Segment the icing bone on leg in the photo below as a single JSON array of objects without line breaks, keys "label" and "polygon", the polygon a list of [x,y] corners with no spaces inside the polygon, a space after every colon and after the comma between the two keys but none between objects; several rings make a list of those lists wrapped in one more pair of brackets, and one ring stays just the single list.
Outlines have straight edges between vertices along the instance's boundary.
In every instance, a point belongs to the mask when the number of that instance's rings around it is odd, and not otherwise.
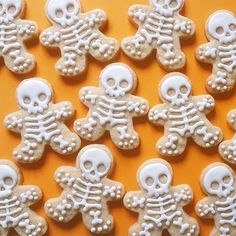
[{"label": "icing bone on leg", "polygon": [[192,137],[195,143],[203,147],[209,147],[216,146],[222,139],[222,134],[221,130],[210,123],[206,117],[206,114],[213,110],[215,104],[214,99],[210,96],[192,96],[192,87],[190,82],[186,76],[180,73],[170,73],[164,77],[159,86],[159,94],[164,104],[154,106],[149,113],[149,120],[154,124],[164,126],[164,135],[157,143],[157,149],[161,154],[171,156],[179,155],[185,150],[187,139],[188,137]]}]

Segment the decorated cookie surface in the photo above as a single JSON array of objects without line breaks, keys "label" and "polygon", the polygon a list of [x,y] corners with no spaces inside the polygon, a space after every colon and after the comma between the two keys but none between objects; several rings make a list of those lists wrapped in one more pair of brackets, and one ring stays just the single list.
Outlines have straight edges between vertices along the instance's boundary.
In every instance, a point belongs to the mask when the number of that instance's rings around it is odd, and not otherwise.
[{"label": "decorated cookie surface", "polygon": [[113,58],[116,54],[119,48],[118,42],[114,38],[109,38],[99,31],[99,28],[104,25],[107,19],[104,11],[99,9],[86,13],[81,12],[80,0],[48,0],[46,7],[46,13],[53,26],[42,33],[40,37],[42,44],[48,47],[60,47],[62,57],[55,66],[58,73],[64,76],[73,76],[82,72],[86,69],[87,65],[86,55],[89,54],[99,61],[107,61]]},{"label": "decorated cookie surface", "polygon": [[196,213],[201,217],[207,219],[214,219],[215,223],[215,227],[210,234],[210,236],[227,236],[236,235],[236,226],[235,222],[236,216],[235,206],[236,202],[236,194],[235,175],[232,169],[228,166],[222,163],[213,163],[206,168],[202,173],[201,178],[201,185],[204,192],[208,197],[205,198],[198,202],[196,206]]},{"label": "decorated cookie surface", "polygon": [[187,38],[192,36],[196,30],[193,22],[187,18],[183,17],[179,13],[184,4],[184,0],[150,0],[150,6],[136,5],[131,6],[129,10],[129,17],[135,24],[139,26],[137,33],[133,36],[124,39],[121,45],[124,52],[132,58],[140,60],[145,58],[155,49],[157,52],[156,56],[161,65],[168,70],[175,70],[183,67],[186,62],[185,54],[182,52],[180,44],[180,38]]},{"label": "decorated cookie surface", "polygon": [[30,206],[34,204],[40,200],[42,196],[41,190],[36,186],[20,185],[22,178],[18,168],[10,161],[1,159],[0,162],[0,207],[1,211],[0,230],[0,235],[5,236],[9,235],[10,229],[14,229],[17,235],[26,236],[34,235],[35,236],[40,236],[45,234],[47,230],[47,224],[45,220],[30,209]]},{"label": "decorated cookie surface", "polygon": [[55,220],[61,222],[68,222],[74,218],[79,212],[82,214],[82,218],[85,225],[92,233],[103,234],[111,231],[114,223],[113,217],[109,213],[107,202],[110,201],[120,200],[124,194],[124,188],[122,184],[112,181],[107,177],[112,170],[114,162],[111,152],[103,145],[89,145],[81,150],[77,158],[76,167],[63,166],[58,169],[55,174],[55,178],[57,182],[63,189],[63,191],[60,197],[47,201],[45,205],[45,210],[48,215]]},{"label": "decorated cookie surface", "polygon": [[7,116],[4,121],[7,128],[12,131],[21,134],[22,140],[20,145],[16,147],[13,153],[17,161],[27,163],[31,163],[38,160],[42,157],[46,145],[50,145],[53,150],[64,155],[70,154],[78,150],[80,146],[80,140],[77,135],[69,131],[69,130],[64,123],[66,119],[70,118],[73,114],[74,110],[70,102],[65,102],[54,104],[52,103],[53,95],[52,89],[49,83],[45,80],[37,78],[32,79],[25,79],[18,87],[16,93],[17,100],[20,110]]},{"label": "decorated cookie surface", "polygon": [[212,75],[208,79],[206,85],[207,89],[212,93],[219,93],[226,92],[232,89],[234,86],[236,78],[236,19],[234,14],[230,12],[225,10],[221,10],[216,12],[211,15],[207,21],[205,30],[207,38],[209,41],[209,43],[202,45],[197,49],[196,54],[197,59],[205,63],[208,63],[213,65]]},{"label": "decorated cookie surface", "polygon": [[162,155],[173,156],[179,155],[185,151],[188,137],[192,137],[195,143],[202,147],[208,148],[218,145],[223,137],[220,128],[213,126],[205,116],[214,109],[215,102],[212,96],[208,95],[196,96],[192,96],[192,87],[190,81],[184,74],[178,73],[171,73],[166,75],[160,83],[159,88],[159,96],[164,103],[153,107],[149,113],[149,119],[153,124],[164,126],[164,135],[157,143],[157,149]]},{"label": "decorated cookie surface", "polygon": [[20,18],[24,10],[25,4],[24,0],[1,0],[0,3],[1,8],[0,9],[0,56],[3,57],[4,61],[6,65],[12,72],[17,73],[26,73],[32,70],[35,66],[35,58],[30,54],[25,49],[24,41],[31,38],[36,34],[37,30],[37,26],[34,22],[27,20],[23,20]]},{"label": "decorated cookie surface", "polygon": [[165,161],[161,159],[151,159],[153,160],[146,161],[139,169],[137,173],[137,180],[141,190],[127,193],[124,198],[124,204],[126,208],[139,214],[139,218],[137,223],[130,227],[129,232],[129,236],[151,236],[162,235],[162,231],[167,229],[171,236],[181,235],[190,236],[199,235],[199,228],[196,221],[184,212],[183,207],[190,203],[194,197],[190,186],[186,185],[171,186],[173,175],[172,167]]},{"label": "decorated cookie surface", "polygon": [[74,127],[76,132],[84,139],[93,141],[96,140],[103,135],[107,129],[110,133],[111,137],[116,146],[122,149],[135,149],[139,144],[139,137],[133,127],[133,117],[143,116],[147,113],[149,106],[147,101],[140,97],[133,96],[132,93],[135,89],[137,84],[137,79],[135,74],[128,66],[119,63],[109,65],[102,71],[99,79],[100,83],[99,87],[86,87],[81,89],[79,95],[81,100],[89,109],[87,117],[76,121]]}]

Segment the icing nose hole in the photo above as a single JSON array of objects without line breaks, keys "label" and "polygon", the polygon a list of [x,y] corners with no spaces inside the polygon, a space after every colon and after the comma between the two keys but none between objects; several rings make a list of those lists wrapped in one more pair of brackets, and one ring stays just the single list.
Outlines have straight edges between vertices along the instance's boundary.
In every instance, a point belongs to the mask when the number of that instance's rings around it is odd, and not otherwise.
[{"label": "icing nose hole", "polygon": [[35,107],[39,106],[38,102],[34,102],[33,106],[34,104],[34,108]]},{"label": "icing nose hole", "polygon": [[66,17],[67,21],[68,20],[71,18],[68,14]]},{"label": "icing nose hole", "polygon": [[94,176],[95,176],[95,171],[94,170],[89,173]]},{"label": "icing nose hole", "polygon": [[226,36],[230,36],[231,34],[228,32],[226,32]]}]

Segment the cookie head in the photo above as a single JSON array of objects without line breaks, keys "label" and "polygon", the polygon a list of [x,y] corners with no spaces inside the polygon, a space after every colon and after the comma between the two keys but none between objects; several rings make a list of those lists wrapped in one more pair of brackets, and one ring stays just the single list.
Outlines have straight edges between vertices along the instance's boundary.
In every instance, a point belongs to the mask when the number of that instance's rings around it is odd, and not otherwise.
[{"label": "cookie head", "polygon": [[8,23],[12,21],[21,13],[23,7],[23,3],[22,0],[0,0],[0,22]]},{"label": "cookie head", "polygon": [[235,179],[231,170],[227,167],[223,165],[217,165],[213,167],[206,171],[203,177],[203,185],[204,189],[208,194],[213,195],[214,195],[220,198],[223,197],[227,197],[234,189],[233,184],[234,186]]},{"label": "cookie head", "polygon": [[131,69],[124,65],[118,64],[112,64],[114,65],[110,65],[103,70],[100,76],[100,82],[101,86],[107,95],[111,97],[122,97],[131,92],[135,86],[135,84],[136,78],[134,73]]},{"label": "cookie head", "polygon": [[207,27],[209,35],[220,42],[220,43],[224,43],[227,44],[233,42],[235,39],[236,41],[236,20],[234,16],[228,12],[221,11],[216,13],[211,16],[210,17],[208,21]]},{"label": "cookie head", "polygon": [[12,194],[13,188],[17,185],[18,181],[18,175],[16,171],[16,170],[7,165],[0,165],[0,199],[2,198],[6,198],[10,196]]},{"label": "cookie head", "polygon": [[17,98],[19,106],[30,114],[35,114],[42,113],[43,111],[48,109],[49,103],[51,101],[52,97],[52,90],[49,84],[45,81],[37,79],[27,79],[29,80],[24,80],[19,86],[17,89]]},{"label": "cookie head", "polygon": [[150,0],[150,4],[155,8],[158,13],[167,17],[169,16],[173,16],[174,13],[180,10],[183,6],[183,0]]},{"label": "cookie head", "polygon": [[52,22],[56,23],[62,27],[69,27],[73,25],[78,19],[78,15],[80,11],[81,7],[80,6],[80,2],[77,0],[49,0],[47,5],[46,8],[46,9],[48,16]]},{"label": "cookie head", "polygon": [[191,96],[192,87],[189,81],[184,75],[179,74],[176,74],[172,75],[168,75],[166,79],[164,79],[160,86],[160,95],[163,100],[176,106],[185,105],[189,100],[190,94]]},{"label": "cookie head", "polygon": [[138,180],[140,187],[146,191],[147,191],[149,197],[158,197],[169,192],[169,188],[172,181],[172,171],[169,166],[166,165],[162,163],[151,163],[147,164],[143,164],[145,165],[139,170],[138,175]]},{"label": "cookie head", "polygon": [[79,159],[79,167],[81,171],[83,177],[87,180],[94,183],[95,182],[100,182],[102,178],[106,176],[109,172],[111,168],[112,164],[112,162],[110,154],[106,151],[102,149],[93,147],[94,148],[89,148],[84,151],[81,155]]}]

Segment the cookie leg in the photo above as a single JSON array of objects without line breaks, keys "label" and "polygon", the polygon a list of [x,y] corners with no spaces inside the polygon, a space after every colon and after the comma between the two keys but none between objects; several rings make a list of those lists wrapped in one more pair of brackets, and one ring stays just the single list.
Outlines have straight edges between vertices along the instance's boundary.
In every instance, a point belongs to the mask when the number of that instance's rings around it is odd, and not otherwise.
[{"label": "cookie leg", "polygon": [[151,52],[153,49],[153,47],[149,44],[145,38],[139,34],[137,34],[133,37],[129,37],[123,40],[121,44],[121,46],[126,55],[127,55],[132,58],[139,59],[143,59],[147,57]]},{"label": "cookie leg", "polygon": [[177,50],[174,45],[173,43],[164,43],[166,44],[159,45],[157,49],[157,58],[164,67],[168,67],[171,70],[175,70],[184,67],[186,60],[185,54],[180,50]]},{"label": "cookie leg", "polygon": [[78,55],[78,53],[76,52],[71,51],[63,54],[63,57],[57,62],[56,67],[58,73],[64,76],[74,76],[83,72],[86,68],[86,58],[84,54]]},{"label": "cookie leg", "polygon": [[195,130],[195,132],[192,137],[195,143],[202,147],[212,147],[217,145],[222,139],[222,133],[220,129],[211,125],[212,124],[208,124],[208,125],[200,127],[199,128]]},{"label": "cookie leg", "polygon": [[[155,227],[152,223],[148,223],[142,222],[144,223],[138,223],[130,227],[129,232],[129,236],[141,236],[145,235],[152,236],[150,235],[160,236],[162,235],[162,231],[159,231],[155,229]],[[153,232],[154,230],[155,232],[155,233]]]},{"label": "cookie leg", "polygon": [[14,149],[13,154],[17,161],[24,163],[30,163],[38,161],[42,156],[44,151],[45,145],[44,143],[40,143],[36,142],[33,140],[23,140],[21,144]]},{"label": "cookie leg", "polygon": [[44,235],[47,230],[47,224],[45,220],[41,217],[36,215],[37,214],[30,214],[28,218],[24,219],[21,220],[15,229],[18,234],[22,236],[30,236],[34,235],[35,236],[39,236]]},{"label": "cookie leg", "polygon": [[73,153],[79,149],[81,142],[79,137],[75,134],[71,132],[64,126],[62,126],[61,129],[61,134],[57,136],[52,137],[51,142],[50,140],[50,145],[55,152],[62,154],[69,154]]},{"label": "cookie leg", "polygon": [[138,134],[137,133],[132,127],[133,126],[119,126],[114,128],[110,131],[111,137],[116,146],[123,149],[132,149],[136,148],[139,144],[140,143]]},{"label": "cookie leg", "polygon": [[234,164],[236,163],[236,135],[233,139],[222,142],[219,147],[219,152],[220,154],[225,160]]},{"label": "cookie leg", "polygon": [[215,71],[215,73],[211,75],[208,79],[206,83],[206,87],[209,92],[214,93],[221,93],[226,92],[230,90],[234,87],[235,83],[235,79],[232,78],[232,75],[223,70],[222,70],[219,69]]},{"label": "cookie leg", "polygon": [[16,73],[26,73],[32,70],[35,64],[35,61],[34,56],[26,52],[23,48],[18,48],[20,49],[13,50],[5,57],[4,58],[5,63],[9,69]]},{"label": "cookie leg", "polygon": [[173,134],[169,133],[167,136],[163,136],[162,138],[158,140],[157,145],[157,149],[160,154],[170,156],[174,156],[182,154],[184,151],[186,146],[187,140],[186,138],[181,136],[177,134]]},{"label": "cookie leg", "polygon": [[226,227],[220,227],[220,229],[216,229],[215,227],[209,235],[210,236],[229,236],[234,235],[230,230],[230,228]]},{"label": "cookie leg", "polygon": [[80,119],[74,122],[74,129],[78,135],[82,138],[87,140],[94,141],[101,137],[104,133],[105,131],[104,127],[100,125],[100,124],[97,120],[92,117],[88,117],[90,118]]}]

